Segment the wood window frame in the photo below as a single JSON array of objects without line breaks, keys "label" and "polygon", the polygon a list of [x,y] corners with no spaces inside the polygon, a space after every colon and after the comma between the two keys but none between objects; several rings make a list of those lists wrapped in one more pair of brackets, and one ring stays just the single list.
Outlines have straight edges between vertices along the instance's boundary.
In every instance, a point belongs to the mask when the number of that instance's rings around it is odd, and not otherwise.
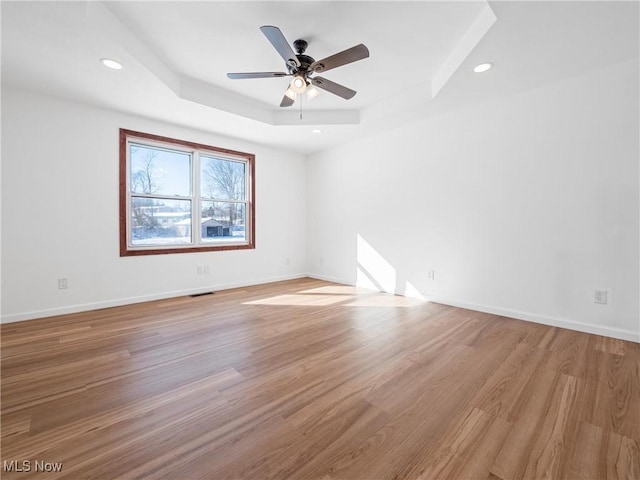
[{"label": "wood window frame", "polygon": [[[255,249],[255,158],[254,154],[208,145],[152,134],[120,128],[119,134],[119,202],[120,257],[131,256],[169,254],[235,250]],[[151,246],[133,246],[129,241],[130,235],[129,228],[130,208],[129,199],[131,194],[128,171],[129,164],[128,157],[128,145],[131,138],[156,144],[164,144],[168,149],[172,146],[191,149],[194,151],[227,157],[231,160],[239,160],[245,162],[248,168],[247,194],[247,204],[246,213],[248,217],[245,221],[246,242],[217,245],[204,245],[197,242],[192,227],[192,244],[182,246],[172,245],[165,247]],[[195,191],[195,186],[192,185],[191,199],[192,203],[192,209],[200,209],[201,193]],[[197,166],[192,164],[190,169],[195,170]]]}]

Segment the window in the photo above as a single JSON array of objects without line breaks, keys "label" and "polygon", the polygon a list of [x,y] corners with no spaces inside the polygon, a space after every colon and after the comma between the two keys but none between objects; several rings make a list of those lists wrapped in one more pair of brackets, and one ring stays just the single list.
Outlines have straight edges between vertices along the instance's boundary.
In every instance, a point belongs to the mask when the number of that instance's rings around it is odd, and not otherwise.
[{"label": "window", "polygon": [[120,256],[176,253],[255,248],[254,187],[255,155],[122,129],[120,135]]}]

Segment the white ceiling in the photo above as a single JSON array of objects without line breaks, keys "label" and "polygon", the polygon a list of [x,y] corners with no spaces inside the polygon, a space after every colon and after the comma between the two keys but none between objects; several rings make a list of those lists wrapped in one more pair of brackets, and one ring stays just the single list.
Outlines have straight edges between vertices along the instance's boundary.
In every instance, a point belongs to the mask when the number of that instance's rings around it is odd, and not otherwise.
[{"label": "white ceiling", "polygon": [[[149,2],[2,2],[2,83],[226,135],[248,139],[304,153],[310,153],[415,119],[432,116],[624,61],[639,59],[639,15],[638,2],[489,2],[477,1],[349,2],[332,1],[260,2]],[[358,91],[356,97],[348,101],[325,92],[311,102],[302,102],[302,120],[298,104],[285,110],[278,107],[288,79],[228,80],[226,72],[261,71],[285,71],[284,62],[259,30],[260,25],[278,25],[290,42],[301,37],[310,43],[306,53],[319,59],[363,42],[371,52],[370,58],[326,72],[323,76]],[[103,56],[117,59],[125,66],[120,72],[107,69],[98,62]],[[484,74],[473,74],[472,67],[483,61],[495,62],[495,68]],[[324,130],[319,136],[311,133],[312,127]]]}]

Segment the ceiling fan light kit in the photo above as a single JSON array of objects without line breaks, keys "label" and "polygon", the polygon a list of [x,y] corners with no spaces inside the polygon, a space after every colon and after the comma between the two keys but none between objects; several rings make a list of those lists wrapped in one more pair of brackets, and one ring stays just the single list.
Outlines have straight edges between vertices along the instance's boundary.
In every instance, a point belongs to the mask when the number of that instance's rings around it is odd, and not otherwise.
[{"label": "ceiling fan light kit", "polygon": [[320,93],[318,89],[324,90],[348,100],[355,95],[356,91],[321,77],[313,76],[318,72],[324,72],[369,57],[369,51],[365,45],[360,44],[330,56],[318,61],[304,53],[309,43],[301,38],[292,43],[297,53],[295,53],[278,27],[272,26],[263,26],[259,28],[283,59],[288,72],[263,72],[227,73],[228,79],[274,78],[288,76],[294,76],[284,95],[279,107],[288,107],[294,104],[297,95],[307,92],[307,99],[312,99]]},{"label": "ceiling fan light kit", "polygon": [[301,94],[305,91],[307,86],[307,82],[303,76],[299,74],[297,74],[293,79],[290,85],[290,89],[295,93],[297,94]]},{"label": "ceiling fan light kit", "polygon": [[314,98],[320,94],[320,90],[315,87],[316,86],[311,85],[306,91],[308,101]]},{"label": "ceiling fan light kit", "polygon": [[295,101],[296,97],[296,92],[295,92],[289,87],[285,92],[285,96],[289,98],[293,101]]}]

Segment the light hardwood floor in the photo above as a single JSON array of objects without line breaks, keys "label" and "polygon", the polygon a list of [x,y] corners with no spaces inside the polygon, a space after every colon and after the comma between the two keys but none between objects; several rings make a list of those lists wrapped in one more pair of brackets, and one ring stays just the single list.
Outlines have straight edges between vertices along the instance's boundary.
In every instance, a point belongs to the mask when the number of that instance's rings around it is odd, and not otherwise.
[{"label": "light hardwood floor", "polygon": [[[303,279],[221,292],[197,298],[186,297],[91,312],[2,325],[2,461],[31,461],[31,472],[3,472],[2,479],[52,478],[279,479],[509,479],[530,478],[581,479],[640,479],[640,345],[311,279]],[[62,462],[62,472],[45,474],[35,471],[35,462]]]}]

